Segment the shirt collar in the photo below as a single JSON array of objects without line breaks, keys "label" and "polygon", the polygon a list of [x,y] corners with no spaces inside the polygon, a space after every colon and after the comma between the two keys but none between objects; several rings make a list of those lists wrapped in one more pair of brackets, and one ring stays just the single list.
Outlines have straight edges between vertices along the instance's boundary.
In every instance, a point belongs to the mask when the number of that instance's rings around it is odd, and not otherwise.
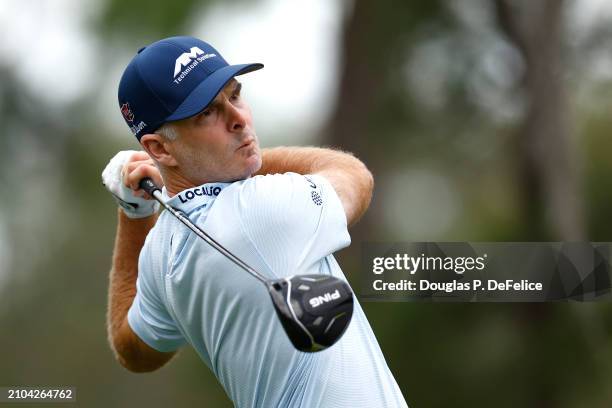
[{"label": "shirt collar", "polygon": [[167,191],[165,187],[162,188],[162,196],[165,202],[174,208],[182,211],[188,213],[195,209],[209,204],[214,201],[224,188],[232,184],[233,183],[207,183],[202,185],[184,190],[172,197],[168,196]]}]

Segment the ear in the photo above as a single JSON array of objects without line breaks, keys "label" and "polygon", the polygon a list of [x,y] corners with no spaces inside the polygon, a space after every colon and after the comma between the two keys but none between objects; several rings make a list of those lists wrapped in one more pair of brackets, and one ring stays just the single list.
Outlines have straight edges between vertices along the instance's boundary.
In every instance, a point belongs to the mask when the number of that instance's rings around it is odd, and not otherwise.
[{"label": "ear", "polygon": [[177,165],[176,159],[172,155],[168,149],[168,146],[171,142],[165,139],[161,136],[157,134],[145,134],[140,138],[140,143],[144,149],[151,157],[155,161],[167,167],[173,167]]}]

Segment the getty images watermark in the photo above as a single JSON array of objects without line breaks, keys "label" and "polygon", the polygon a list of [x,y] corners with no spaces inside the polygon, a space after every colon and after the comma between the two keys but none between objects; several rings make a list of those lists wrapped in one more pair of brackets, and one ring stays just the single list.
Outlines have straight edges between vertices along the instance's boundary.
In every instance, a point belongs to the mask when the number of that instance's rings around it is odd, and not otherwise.
[{"label": "getty images watermark", "polygon": [[610,300],[611,296],[610,256],[612,249],[612,243],[557,242],[483,243],[452,242],[448,243],[397,243],[393,244],[373,243],[364,244],[361,276],[362,280],[360,294],[364,300],[488,302],[521,301],[525,302]]}]

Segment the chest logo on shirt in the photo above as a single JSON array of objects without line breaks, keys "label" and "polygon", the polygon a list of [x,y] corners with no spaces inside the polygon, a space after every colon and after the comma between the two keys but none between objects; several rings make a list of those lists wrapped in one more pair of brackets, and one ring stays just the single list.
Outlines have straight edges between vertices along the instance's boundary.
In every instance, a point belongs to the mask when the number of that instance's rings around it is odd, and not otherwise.
[{"label": "chest logo on shirt", "polygon": [[312,180],[312,179],[307,176],[304,176],[304,177],[308,182],[309,183],[311,188],[316,189],[317,187],[317,186]]},{"label": "chest logo on shirt", "polygon": [[311,194],[312,201],[318,206],[322,205],[323,204],[323,200],[320,194],[316,191],[315,190],[317,189],[317,185],[313,182],[311,178],[304,176],[304,177],[307,181],[312,189]]},{"label": "chest logo on shirt", "polygon": [[201,186],[178,194],[179,200],[180,198],[181,203],[185,203],[193,199],[197,196],[218,196],[221,190],[221,187],[205,186]]},{"label": "chest logo on shirt", "polygon": [[315,191],[311,191],[311,197],[314,203],[318,206],[322,205],[323,201],[320,195],[320,194]]}]

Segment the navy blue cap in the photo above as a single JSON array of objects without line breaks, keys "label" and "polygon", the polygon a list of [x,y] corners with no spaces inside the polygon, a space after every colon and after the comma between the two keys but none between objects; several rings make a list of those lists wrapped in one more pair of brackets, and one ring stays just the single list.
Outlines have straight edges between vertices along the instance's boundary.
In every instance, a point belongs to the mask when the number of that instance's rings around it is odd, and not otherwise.
[{"label": "navy blue cap", "polygon": [[260,69],[264,66],[258,63],[231,65],[209,44],[193,37],[181,36],[163,39],[140,49],[125,69],[119,84],[118,97],[121,112],[127,124],[138,140],[145,134],[154,132],[165,123],[190,117],[203,111],[223,88],[227,82],[236,76]]}]

